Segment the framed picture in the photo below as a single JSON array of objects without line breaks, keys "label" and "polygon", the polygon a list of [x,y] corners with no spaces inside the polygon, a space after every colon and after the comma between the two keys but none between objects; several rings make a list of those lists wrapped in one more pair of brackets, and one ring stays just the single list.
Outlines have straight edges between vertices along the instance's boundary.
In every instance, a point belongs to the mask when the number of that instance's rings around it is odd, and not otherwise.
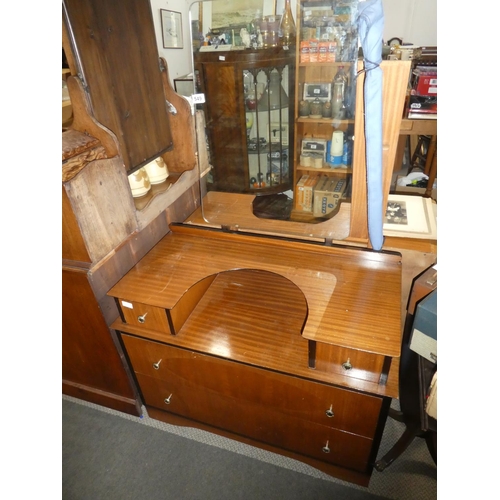
[{"label": "framed picture", "polygon": [[[280,143],[284,146],[288,146],[289,138],[289,129],[288,124],[281,123],[281,134],[280,131],[280,123],[272,122],[270,125],[270,143],[273,144],[280,144]],[[280,141],[281,138],[281,143]]]},{"label": "framed picture", "polygon": [[180,12],[170,11],[171,10],[160,9],[161,17],[162,35],[164,48],[176,48],[183,49],[182,19],[182,16]]},{"label": "framed picture", "polygon": [[331,101],[331,83],[304,83],[304,94],[303,99],[312,101],[318,98],[322,102]]}]

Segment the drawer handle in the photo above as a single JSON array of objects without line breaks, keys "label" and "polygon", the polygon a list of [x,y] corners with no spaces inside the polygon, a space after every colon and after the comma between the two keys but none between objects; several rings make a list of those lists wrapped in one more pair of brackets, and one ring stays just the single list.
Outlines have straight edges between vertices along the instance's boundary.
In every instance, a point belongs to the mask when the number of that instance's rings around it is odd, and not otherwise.
[{"label": "drawer handle", "polygon": [[141,316],[138,316],[138,322],[142,324],[145,323],[145,319],[147,314],[147,312]]},{"label": "drawer handle", "polygon": [[161,358],[158,362],[154,363],[153,362],[153,367],[155,370],[159,370],[161,361],[163,360]]},{"label": "drawer handle", "polygon": [[334,417],[334,413],[332,409],[332,404],[329,409],[325,412],[327,417],[331,418]]},{"label": "drawer handle", "polygon": [[323,452],[326,453],[330,453],[330,449],[328,445],[329,445],[329,441],[327,441],[325,445],[322,449]]},{"label": "drawer handle", "polygon": [[164,399],[164,403],[168,405],[169,403],[170,405],[171,400],[170,402],[172,395],[171,393],[169,397]]},{"label": "drawer handle", "polygon": [[352,369],[352,364],[350,362],[350,358],[348,358],[347,361],[342,364],[342,368],[346,371],[348,371]]}]

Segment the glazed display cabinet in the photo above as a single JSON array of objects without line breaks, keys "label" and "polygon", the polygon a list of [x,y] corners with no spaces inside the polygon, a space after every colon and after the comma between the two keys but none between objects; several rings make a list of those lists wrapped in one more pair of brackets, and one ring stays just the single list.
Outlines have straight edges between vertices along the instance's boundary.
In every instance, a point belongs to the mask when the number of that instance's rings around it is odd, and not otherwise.
[{"label": "glazed display cabinet", "polygon": [[280,47],[273,47],[268,49],[224,51],[218,52],[195,52],[194,63],[199,76],[200,91],[205,95],[204,109],[206,121],[208,144],[212,169],[207,189],[227,192],[265,194],[284,192],[291,187],[293,180],[291,156],[294,148],[293,133],[295,98],[294,90],[295,68],[295,53]]}]

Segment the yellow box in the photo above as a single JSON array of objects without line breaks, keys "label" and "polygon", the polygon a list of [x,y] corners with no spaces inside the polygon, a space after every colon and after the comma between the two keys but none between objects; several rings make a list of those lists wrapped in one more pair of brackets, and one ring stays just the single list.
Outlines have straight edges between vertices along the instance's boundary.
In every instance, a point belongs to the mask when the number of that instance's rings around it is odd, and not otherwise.
[{"label": "yellow box", "polygon": [[295,209],[299,211],[312,212],[313,204],[313,191],[315,186],[319,179],[319,175],[303,175],[298,182],[296,186],[296,198]]}]

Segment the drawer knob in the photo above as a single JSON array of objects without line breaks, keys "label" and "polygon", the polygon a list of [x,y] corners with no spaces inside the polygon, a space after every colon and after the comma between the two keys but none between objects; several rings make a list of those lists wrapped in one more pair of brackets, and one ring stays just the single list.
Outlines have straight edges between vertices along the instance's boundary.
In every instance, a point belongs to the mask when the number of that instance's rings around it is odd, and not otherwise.
[{"label": "drawer knob", "polygon": [[169,403],[170,405],[172,394],[170,394],[169,397],[164,399],[164,403],[168,405]]},{"label": "drawer knob", "polygon": [[350,362],[350,358],[348,358],[347,361],[342,364],[342,368],[346,371],[348,371],[352,369],[352,364]]},{"label": "drawer knob", "polygon": [[327,441],[325,445],[322,449],[323,452],[326,453],[330,453],[330,449],[328,445],[329,445],[329,441]]},{"label": "drawer knob", "polygon": [[334,417],[334,413],[332,408],[332,404],[329,409],[327,409],[325,413],[326,413],[326,416],[330,418]]},{"label": "drawer knob", "polygon": [[159,370],[160,364],[162,360],[161,358],[158,362],[154,363],[153,362],[153,367],[155,370]]},{"label": "drawer knob", "polygon": [[147,311],[146,313],[140,316],[138,316],[138,322],[142,324],[145,323],[145,319],[147,314]]}]

